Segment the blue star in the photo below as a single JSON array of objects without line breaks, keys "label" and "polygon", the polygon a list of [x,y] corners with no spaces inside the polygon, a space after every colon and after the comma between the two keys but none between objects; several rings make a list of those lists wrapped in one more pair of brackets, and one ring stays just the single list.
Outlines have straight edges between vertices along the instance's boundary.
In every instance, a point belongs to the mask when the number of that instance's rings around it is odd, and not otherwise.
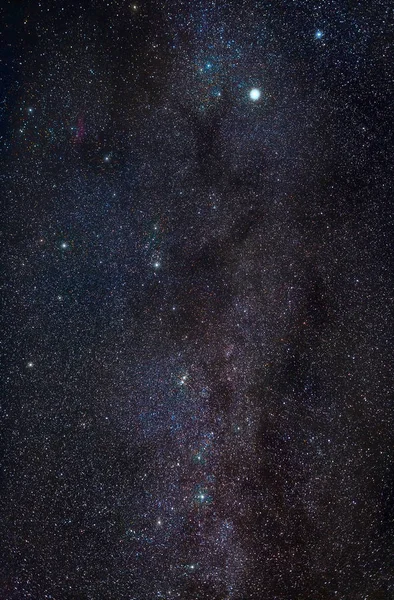
[{"label": "blue star", "polygon": [[314,38],[319,40],[322,39],[323,35],[324,35],[322,30],[318,29],[319,30],[316,30]]}]

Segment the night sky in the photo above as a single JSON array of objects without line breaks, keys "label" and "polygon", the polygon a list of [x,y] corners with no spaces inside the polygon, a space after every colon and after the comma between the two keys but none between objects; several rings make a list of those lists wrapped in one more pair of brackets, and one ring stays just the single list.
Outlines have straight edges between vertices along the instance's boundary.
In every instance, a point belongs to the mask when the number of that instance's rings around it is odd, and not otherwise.
[{"label": "night sky", "polygon": [[91,1],[3,1],[2,165],[3,227],[3,338],[5,342],[1,417],[0,600],[392,600],[394,596],[394,414],[393,391],[394,4],[389,0],[233,0]]}]

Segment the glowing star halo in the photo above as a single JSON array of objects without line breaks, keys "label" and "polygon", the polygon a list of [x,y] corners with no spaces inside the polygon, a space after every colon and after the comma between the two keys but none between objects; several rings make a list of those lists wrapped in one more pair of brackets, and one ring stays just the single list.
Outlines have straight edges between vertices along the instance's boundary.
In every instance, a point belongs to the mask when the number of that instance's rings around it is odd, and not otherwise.
[{"label": "glowing star halo", "polygon": [[260,89],[254,88],[250,90],[249,95],[249,96],[252,101],[258,101],[261,95]]}]

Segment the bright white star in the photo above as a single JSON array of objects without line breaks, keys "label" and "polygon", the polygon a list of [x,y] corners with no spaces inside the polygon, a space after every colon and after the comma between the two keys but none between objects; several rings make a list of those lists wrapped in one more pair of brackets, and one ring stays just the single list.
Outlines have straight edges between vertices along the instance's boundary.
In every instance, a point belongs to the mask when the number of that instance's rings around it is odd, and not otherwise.
[{"label": "bright white star", "polygon": [[260,89],[254,88],[250,90],[249,95],[249,96],[252,101],[258,101],[261,95]]}]

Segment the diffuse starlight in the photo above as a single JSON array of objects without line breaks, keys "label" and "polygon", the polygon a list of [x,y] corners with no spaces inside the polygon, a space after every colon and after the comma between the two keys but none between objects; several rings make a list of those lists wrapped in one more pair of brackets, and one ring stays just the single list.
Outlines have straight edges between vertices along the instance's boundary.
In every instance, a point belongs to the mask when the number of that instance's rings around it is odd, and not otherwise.
[{"label": "diffuse starlight", "polygon": [[349,6],[334,2],[292,3],[181,1],[130,4],[122,0],[85,6],[53,0],[8,7],[5,86],[6,123],[7,273],[4,297],[7,369],[3,410],[5,449],[3,467],[1,598],[122,600],[162,598],[186,600],[334,600],[389,600],[394,592],[390,563],[392,552],[392,431],[390,318],[392,239],[390,144],[390,15],[383,3]]}]

